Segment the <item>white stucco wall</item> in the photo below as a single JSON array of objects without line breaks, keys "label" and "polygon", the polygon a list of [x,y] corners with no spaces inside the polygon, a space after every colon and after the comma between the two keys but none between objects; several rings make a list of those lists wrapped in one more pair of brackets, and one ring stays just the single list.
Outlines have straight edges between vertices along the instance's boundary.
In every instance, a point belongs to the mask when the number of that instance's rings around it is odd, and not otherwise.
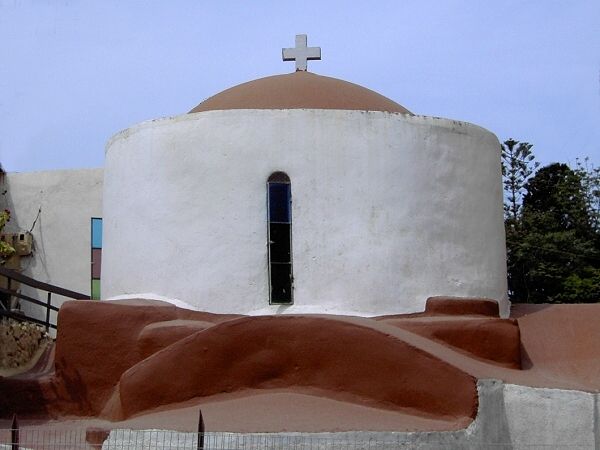
[{"label": "white stucco wall", "polygon": [[[41,207],[41,212],[32,232],[34,240],[34,254],[21,258],[22,273],[43,282],[49,283],[90,296],[91,221],[91,217],[102,217],[102,191],[103,169],[82,169],[80,170],[61,170],[23,173],[8,173],[5,178],[3,187],[7,192],[5,196],[6,207],[11,211],[11,219],[4,231],[11,232],[30,230]],[[21,290],[25,294],[46,302],[45,293],[22,286]],[[35,305],[23,302],[22,309],[44,319],[41,309]],[[53,304],[58,306],[65,300],[59,296],[53,296]]]},{"label": "white stucco wall", "polygon": [[[321,110],[231,110],[205,112],[142,123],[114,136],[107,145],[104,194],[103,297],[150,292],[188,302],[198,308],[216,312],[264,313],[287,312],[322,312],[370,315],[422,311],[426,298],[434,295],[479,296],[499,300],[507,312],[506,277],[499,143],[494,134],[471,124],[443,119],[377,112]],[[291,178],[293,211],[294,306],[268,306],[266,182],[270,172],[284,170]]]},{"label": "white stucco wall", "polygon": [[[501,380],[478,380],[479,403],[477,417],[466,429],[454,431],[424,431],[400,432],[364,431],[307,433],[303,432],[271,433],[223,433],[207,431],[204,441],[213,448],[256,448],[248,443],[259,442],[257,448],[265,448],[267,442],[277,448],[293,443],[301,448],[306,447],[324,449],[345,447],[350,448],[375,448],[383,450],[404,448],[476,450],[501,449],[520,450],[543,449],[579,449],[592,450],[600,448],[600,438],[598,430],[598,393],[506,385]],[[145,449],[160,449],[174,445],[179,448],[194,449],[197,441],[197,434],[155,430],[112,430],[102,449],[128,449],[143,442]]]},{"label": "white stucco wall", "polygon": [[525,442],[541,446],[555,446],[555,448],[598,448],[593,445],[598,439],[598,427],[597,394],[571,390],[536,388],[508,384],[504,385],[504,399],[509,436],[515,450],[531,448]]}]

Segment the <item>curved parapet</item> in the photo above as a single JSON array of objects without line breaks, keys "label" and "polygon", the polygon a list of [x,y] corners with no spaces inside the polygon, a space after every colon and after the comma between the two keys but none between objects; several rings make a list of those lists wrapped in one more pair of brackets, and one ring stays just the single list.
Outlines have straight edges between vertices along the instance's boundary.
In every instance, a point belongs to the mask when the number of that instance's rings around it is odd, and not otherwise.
[{"label": "curved parapet", "polygon": [[125,372],[120,379],[119,389],[122,409],[125,417],[162,405],[225,392],[236,392],[248,389],[305,388],[328,392],[331,397],[341,397],[384,409],[411,410],[418,414],[466,419],[473,418],[477,409],[476,380],[463,372],[401,341],[374,329],[326,317],[269,316],[265,317],[247,317],[225,322],[194,334],[153,355]]}]

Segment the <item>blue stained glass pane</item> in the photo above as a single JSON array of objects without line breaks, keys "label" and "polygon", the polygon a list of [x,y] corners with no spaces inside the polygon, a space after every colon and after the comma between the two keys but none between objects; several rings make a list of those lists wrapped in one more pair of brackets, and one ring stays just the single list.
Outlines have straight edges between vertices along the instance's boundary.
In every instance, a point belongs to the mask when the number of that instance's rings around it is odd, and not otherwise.
[{"label": "blue stained glass pane", "polygon": [[269,183],[269,221],[274,222],[291,223],[290,198],[290,184],[286,183]]},{"label": "blue stained glass pane", "polygon": [[102,248],[102,218],[92,218],[92,234],[91,238],[92,242],[92,248]]}]

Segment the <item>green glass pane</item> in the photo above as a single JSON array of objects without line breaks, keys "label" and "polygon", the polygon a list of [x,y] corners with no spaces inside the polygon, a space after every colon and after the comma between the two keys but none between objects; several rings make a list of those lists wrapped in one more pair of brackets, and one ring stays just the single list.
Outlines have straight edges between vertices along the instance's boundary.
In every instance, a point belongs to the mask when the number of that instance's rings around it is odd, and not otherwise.
[{"label": "green glass pane", "polygon": [[98,279],[92,279],[91,290],[91,298],[97,300],[101,299],[100,294],[100,280]]}]

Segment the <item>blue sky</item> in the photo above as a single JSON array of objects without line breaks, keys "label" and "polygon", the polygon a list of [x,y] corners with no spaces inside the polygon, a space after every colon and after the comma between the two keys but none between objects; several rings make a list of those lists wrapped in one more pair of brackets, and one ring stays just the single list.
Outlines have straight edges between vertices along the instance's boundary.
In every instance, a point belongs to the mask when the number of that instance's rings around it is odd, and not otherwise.
[{"label": "blue sky", "polygon": [[510,137],[533,143],[537,159],[544,164],[556,161],[574,163],[576,157],[589,156],[596,165],[600,164],[600,0],[465,1],[452,0],[338,1],[222,1],[176,0],[164,1],[92,0],[0,0],[0,161],[8,172],[103,166],[104,146],[111,135],[140,121],[184,113],[209,96],[234,85],[260,77],[294,71],[294,64],[281,61],[281,47],[293,47],[295,34],[307,33],[309,46],[321,46],[323,61],[308,62],[310,71],[351,81],[379,92],[417,113],[473,122],[495,132],[501,141]]}]

